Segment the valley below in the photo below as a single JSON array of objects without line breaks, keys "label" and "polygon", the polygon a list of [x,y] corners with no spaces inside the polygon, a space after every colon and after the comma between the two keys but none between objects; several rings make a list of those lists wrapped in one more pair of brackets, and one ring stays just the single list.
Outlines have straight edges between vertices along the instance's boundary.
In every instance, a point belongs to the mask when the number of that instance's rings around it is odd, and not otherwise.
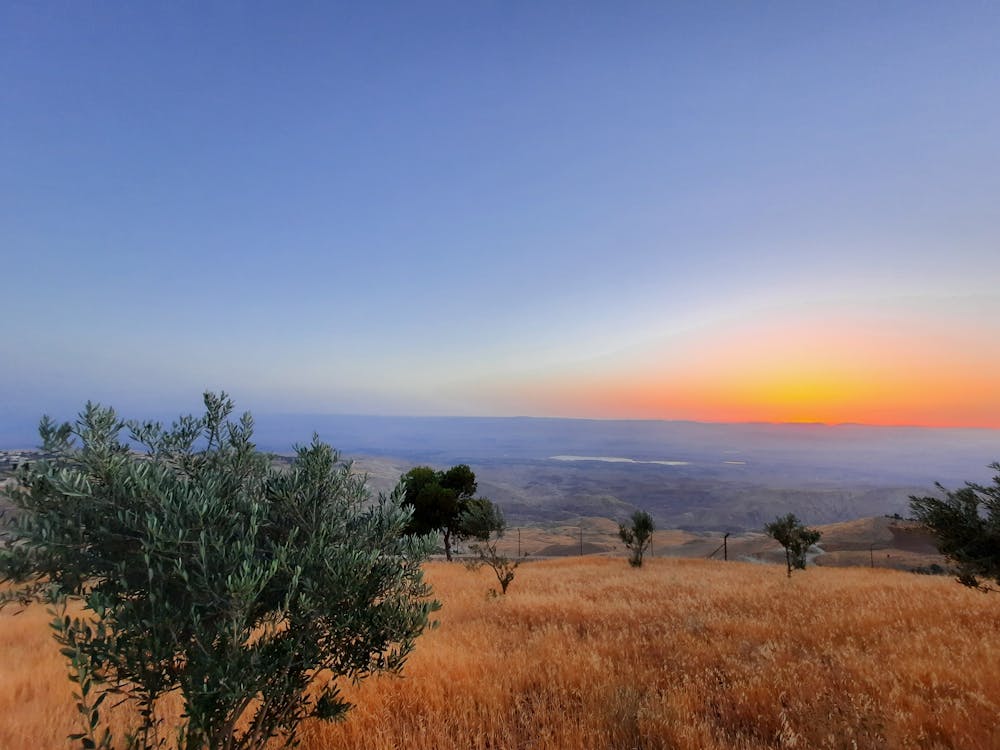
[{"label": "valley below", "polygon": [[[668,557],[709,557],[768,562],[782,561],[781,548],[761,532],[765,523],[790,512],[823,533],[813,564],[830,566],[857,565],[915,570],[944,564],[927,532],[909,521],[909,497],[937,493],[935,482],[955,488],[967,481],[988,482],[993,473],[988,464],[1000,457],[1000,431],[834,425],[710,424],[683,422],[628,422],[584,420],[330,417],[310,422],[323,438],[354,458],[356,469],[367,474],[372,490],[389,492],[403,474],[417,464],[441,468],[467,462],[478,478],[478,493],[501,506],[510,527],[501,547],[510,555],[547,557],[595,554],[624,555],[616,526],[638,508],[651,514],[657,523],[652,555]],[[279,433],[293,431],[294,422],[262,420],[263,440],[272,448]]]},{"label": "valley below", "polygon": [[[780,548],[762,533],[764,524],[788,512],[823,532],[815,565],[861,565],[907,569],[943,564],[928,534],[908,521],[910,496],[936,493],[936,481],[952,489],[967,481],[988,482],[994,473],[988,464],[1000,458],[1000,430],[803,424],[714,424],[687,422],[506,418],[439,418],[299,415],[258,418],[255,436],[259,448],[277,453],[279,462],[287,462],[291,447],[315,432],[365,475],[373,492],[390,492],[403,474],[419,464],[441,469],[464,462],[477,474],[478,493],[501,506],[509,528],[501,546],[507,554],[540,557],[623,553],[616,526],[638,508],[651,514],[657,525],[652,555],[668,557],[707,557],[780,562]],[[22,435],[16,446],[31,443]],[[16,458],[24,451],[3,452]]]}]

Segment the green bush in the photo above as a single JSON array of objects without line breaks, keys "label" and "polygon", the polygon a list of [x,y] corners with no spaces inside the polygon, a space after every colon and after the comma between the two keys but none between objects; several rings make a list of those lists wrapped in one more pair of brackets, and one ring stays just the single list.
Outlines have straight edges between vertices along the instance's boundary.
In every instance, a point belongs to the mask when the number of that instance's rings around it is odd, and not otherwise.
[{"label": "green bush", "polygon": [[[8,494],[16,509],[3,523],[9,543],[0,550],[0,576],[17,584],[4,599],[49,602],[59,613],[52,625],[69,663],[87,730],[75,737],[86,747],[111,746],[108,729],[99,737],[101,702],[110,694],[132,701],[138,710],[139,726],[122,741],[127,747],[259,748],[276,736],[292,744],[304,717],[338,718],[349,708],[338,694],[337,678],[359,679],[378,671],[399,671],[435,607],[419,567],[429,548],[428,539],[403,535],[411,514],[401,506],[402,489],[372,499],[363,479],[317,438],[298,451],[289,470],[279,470],[252,444],[252,418],[246,413],[238,423],[228,422],[233,406],[225,394],[206,394],[204,417],[183,417],[172,425],[125,423],[110,409],[88,404],[75,423],[57,426],[45,417],[40,428],[45,450],[54,456],[18,470],[19,487]],[[163,697],[178,692],[184,705],[180,725],[167,733],[155,711]],[[77,599],[85,605],[82,617],[66,615],[67,602]],[[134,451],[121,435],[125,429],[142,452]]]},{"label": "green bush", "polygon": [[496,577],[500,586],[500,594],[505,595],[510,584],[513,580],[520,560],[512,560],[498,551],[498,545],[506,530],[506,521],[500,508],[486,498],[475,498],[470,501],[460,519],[460,525],[464,536],[476,540],[470,546],[471,551],[477,556],[466,563],[469,568],[477,569],[483,566],[489,567]]},{"label": "green bush", "polygon": [[651,545],[653,532],[655,531],[655,524],[651,516],[646,511],[636,510],[631,516],[628,524],[619,524],[619,535],[630,553],[629,560],[630,565],[634,567],[641,567],[645,553]]},{"label": "green bush", "polygon": [[937,486],[944,498],[910,496],[910,502],[915,518],[928,527],[935,536],[939,551],[950,559],[957,566],[957,578],[962,584],[985,591],[997,591],[1000,584],[1000,463],[993,463],[989,467],[998,473],[989,486],[969,482],[961,489],[950,491],[939,484]]},{"label": "green bush", "polygon": [[776,518],[774,522],[765,525],[764,532],[775,539],[785,550],[787,574],[789,578],[793,569],[805,569],[807,560],[806,554],[810,547],[818,542],[822,535],[819,531],[805,527],[794,514],[790,513],[783,517]]}]

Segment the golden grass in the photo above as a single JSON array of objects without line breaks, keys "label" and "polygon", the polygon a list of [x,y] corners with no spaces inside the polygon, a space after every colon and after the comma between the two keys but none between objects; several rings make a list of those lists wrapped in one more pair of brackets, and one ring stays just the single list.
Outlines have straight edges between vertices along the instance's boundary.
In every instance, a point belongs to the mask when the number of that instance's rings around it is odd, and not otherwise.
[{"label": "golden grass", "polygon": [[[883,570],[812,568],[787,580],[781,567],[693,560],[652,560],[642,570],[632,570],[619,558],[579,558],[523,564],[506,598],[488,599],[489,572],[471,573],[458,564],[429,563],[428,574],[443,605],[438,628],[423,635],[401,678],[377,677],[347,691],[357,706],[342,724],[307,723],[303,729],[303,748],[433,749],[456,748],[962,748],[1000,748],[1000,598],[967,590],[951,580]],[[0,748],[64,748],[75,720],[62,662],[48,636],[43,611],[0,617]]]}]

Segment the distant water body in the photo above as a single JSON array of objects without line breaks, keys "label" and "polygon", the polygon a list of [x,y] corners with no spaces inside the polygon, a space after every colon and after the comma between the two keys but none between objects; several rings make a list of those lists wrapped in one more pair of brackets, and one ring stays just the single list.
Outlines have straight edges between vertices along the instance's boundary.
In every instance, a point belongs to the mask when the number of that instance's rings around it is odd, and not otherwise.
[{"label": "distant water body", "polygon": [[650,464],[668,466],[683,466],[690,465],[690,461],[666,460],[640,460],[622,457],[597,456],[557,455],[548,457],[551,460],[572,462],[585,461],[592,461],[623,464]]}]

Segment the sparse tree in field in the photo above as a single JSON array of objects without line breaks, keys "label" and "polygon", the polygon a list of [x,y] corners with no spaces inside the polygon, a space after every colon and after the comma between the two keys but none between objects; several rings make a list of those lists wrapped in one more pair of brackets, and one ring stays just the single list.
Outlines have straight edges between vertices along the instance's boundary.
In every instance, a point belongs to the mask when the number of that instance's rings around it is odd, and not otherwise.
[{"label": "sparse tree in field", "polygon": [[[293,745],[302,718],[338,719],[350,706],[339,696],[337,680],[399,670],[435,608],[420,569],[430,547],[429,539],[403,534],[411,515],[402,505],[402,489],[373,499],[359,476],[318,438],[299,448],[289,470],[277,469],[252,443],[252,417],[228,422],[233,406],[225,394],[206,394],[203,417],[183,417],[172,425],[124,423],[112,409],[88,404],[75,423],[58,426],[44,418],[39,432],[50,457],[18,470],[19,486],[8,495],[16,510],[3,521],[8,542],[0,548],[0,577],[16,585],[2,594],[5,601],[47,601],[58,613],[52,627],[67,659],[86,730],[72,737],[85,747],[160,748],[246,750],[263,747],[274,737]],[[101,705],[110,694],[134,703],[139,724],[130,735],[113,739],[107,727],[99,737]],[[178,726],[167,731],[158,716],[161,699],[177,693],[183,708]],[[123,430],[145,451],[137,454],[123,438]],[[77,617],[67,607],[74,599],[84,604]]]},{"label": "sparse tree in field", "polygon": [[941,498],[910,496],[910,503],[915,518],[929,528],[936,537],[939,551],[955,563],[958,570],[958,579],[962,584],[985,591],[1000,591],[993,583],[1000,584],[1000,461],[989,465],[997,473],[991,485],[967,483],[965,487],[951,492],[940,484],[936,485],[945,497]]},{"label": "sparse tree in field", "polygon": [[790,513],[785,516],[778,518],[764,527],[765,533],[775,539],[785,550],[787,574],[790,578],[793,568],[806,569],[806,554],[810,547],[818,542],[822,535],[819,531],[805,527],[794,514]]},{"label": "sparse tree in field", "polygon": [[500,508],[486,498],[476,498],[469,503],[461,518],[461,525],[464,535],[476,541],[469,547],[477,556],[466,563],[470,568],[477,569],[485,565],[493,571],[500,586],[500,593],[504,596],[515,575],[515,571],[521,561],[510,559],[498,551],[498,545],[506,530],[506,522]]},{"label": "sparse tree in field", "polygon": [[619,524],[619,535],[630,553],[629,560],[630,565],[634,567],[641,567],[644,555],[651,545],[653,532],[655,531],[655,524],[652,518],[646,511],[637,510],[631,515],[629,524]]},{"label": "sparse tree in field", "polygon": [[461,517],[478,489],[475,474],[468,465],[461,464],[444,471],[438,471],[426,466],[415,467],[401,477],[405,490],[404,504],[412,508],[413,514],[408,529],[409,533],[423,535],[441,532],[447,561],[452,561],[452,542],[466,537],[462,530]]}]

